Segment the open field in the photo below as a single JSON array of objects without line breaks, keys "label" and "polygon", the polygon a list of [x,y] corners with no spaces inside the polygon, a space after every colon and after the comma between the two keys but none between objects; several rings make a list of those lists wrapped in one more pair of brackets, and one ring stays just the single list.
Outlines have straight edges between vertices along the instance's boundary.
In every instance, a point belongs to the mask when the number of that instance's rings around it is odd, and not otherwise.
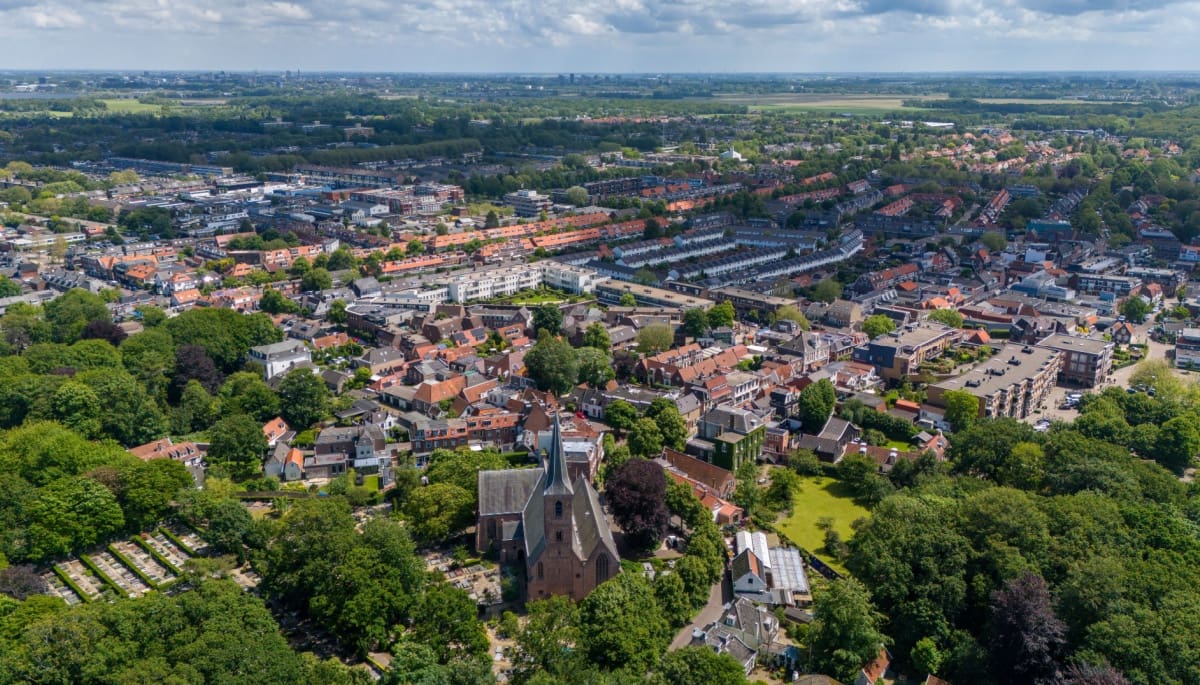
[{"label": "open field", "polygon": [[850,524],[855,520],[869,516],[868,510],[853,501],[844,485],[838,481],[828,477],[804,477],[799,488],[794,494],[792,515],[778,523],[777,527],[796,544],[815,554],[834,568],[840,571],[845,569],[840,563],[824,554],[824,531],[817,526],[820,520],[826,517],[833,519],[833,527],[846,542],[854,535]]},{"label": "open field", "polygon": [[156,114],[161,113],[162,108],[161,105],[143,103],[133,99],[105,99],[101,100],[106,106],[109,113],[119,113],[142,114],[149,113]]},{"label": "open field", "polygon": [[918,108],[904,107],[904,100],[936,100],[945,99],[945,95],[910,96],[889,94],[868,95],[802,93],[723,95],[715,97],[715,101],[727,104],[747,105],[752,111],[785,111],[790,110],[841,113],[867,114],[898,110],[919,111]]}]

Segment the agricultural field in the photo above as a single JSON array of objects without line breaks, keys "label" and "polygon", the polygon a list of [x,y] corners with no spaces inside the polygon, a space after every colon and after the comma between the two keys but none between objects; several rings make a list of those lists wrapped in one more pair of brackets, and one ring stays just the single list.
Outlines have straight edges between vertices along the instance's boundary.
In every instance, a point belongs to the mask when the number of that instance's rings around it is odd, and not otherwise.
[{"label": "agricultural field", "polygon": [[159,114],[162,110],[162,106],[157,104],[148,104],[132,99],[103,99],[109,113],[122,114]]},{"label": "agricultural field", "polygon": [[798,93],[786,93],[782,94],[718,96],[715,100],[724,104],[736,104],[748,106],[751,111],[805,111],[856,114],[875,114],[892,111],[910,111],[917,112],[922,110],[904,105],[905,100],[932,100],[945,99],[944,95],[913,96],[891,95],[885,94],[871,95]]}]

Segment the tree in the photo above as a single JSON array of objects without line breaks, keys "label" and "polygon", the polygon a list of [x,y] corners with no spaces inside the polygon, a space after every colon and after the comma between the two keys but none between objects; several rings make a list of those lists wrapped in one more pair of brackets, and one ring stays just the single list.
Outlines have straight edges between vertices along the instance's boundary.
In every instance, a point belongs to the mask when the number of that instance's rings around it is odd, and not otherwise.
[{"label": "tree", "polygon": [[186,434],[206,429],[212,422],[214,418],[214,401],[212,397],[197,380],[189,380],[179,400],[179,405],[172,413],[172,429],[175,434]]},{"label": "tree", "polygon": [[1119,311],[1123,315],[1131,322],[1139,324],[1143,322],[1148,317],[1152,310],[1151,305],[1139,296],[1132,296],[1125,300],[1120,306]]},{"label": "tree", "polygon": [[1055,682],[1058,670],[1058,658],[1066,644],[1066,628],[1054,613],[1051,597],[1044,579],[1029,570],[992,594],[989,651],[993,669],[1004,681],[1037,684]]},{"label": "tree", "polygon": [[836,403],[836,392],[831,382],[827,379],[823,379],[807,386],[799,393],[797,401],[797,416],[801,421],[806,431],[810,433],[819,432],[831,415]]},{"label": "tree", "polygon": [[403,506],[403,512],[414,537],[423,542],[436,542],[443,541],[465,529],[474,519],[474,498],[471,493],[456,485],[448,483],[437,483],[413,490]]},{"label": "tree", "polygon": [[348,320],[346,309],[347,303],[343,300],[339,298],[330,303],[329,308],[326,315],[326,319],[331,323],[340,326],[344,326]]},{"label": "tree", "polygon": [[585,347],[575,350],[579,372],[578,383],[585,383],[594,388],[601,388],[615,378],[615,370],[612,365],[612,361],[607,352],[593,347]]},{"label": "tree", "polygon": [[260,300],[260,309],[271,314],[294,313],[299,311],[299,307],[296,303],[285,297],[276,289],[268,287],[264,289],[263,294]]},{"label": "tree", "polygon": [[653,355],[671,348],[674,341],[674,331],[669,324],[650,324],[643,327],[637,334],[637,351],[642,354]]},{"label": "tree", "polygon": [[565,678],[575,665],[570,655],[578,640],[579,614],[577,605],[565,596],[552,596],[548,599],[532,601],[527,604],[527,620],[514,636],[515,647],[511,656],[516,682],[525,682],[541,671],[556,678]]},{"label": "tree", "polygon": [[583,342],[584,346],[591,347],[607,353],[611,351],[612,347],[611,338],[606,327],[601,322],[594,322],[588,326],[584,333]]},{"label": "tree", "polygon": [[111,315],[105,302],[101,297],[88,291],[80,289],[72,289],[45,304],[43,308],[46,322],[49,324],[55,341],[69,343],[79,339],[86,325],[94,320],[111,321]]},{"label": "tree", "polygon": [[619,299],[619,305],[623,307],[636,307],[637,305],[636,298],[630,293],[626,292],[621,295]]},{"label": "tree", "polygon": [[982,244],[992,252],[999,252],[1003,251],[1008,242],[1002,233],[993,231],[983,232],[979,239]]},{"label": "tree", "polygon": [[533,379],[539,389],[563,396],[570,392],[579,378],[579,362],[575,351],[569,344],[547,329],[541,328],[538,341],[526,355],[524,360],[529,377]]},{"label": "tree", "polygon": [[248,371],[239,371],[229,376],[222,385],[217,394],[215,408],[220,415],[225,416],[236,414],[243,414],[251,416],[260,423],[264,423],[280,415],[280,397],[262,378],[260,374]]},{"label": "tree", "polygon": [[748,682],[741,664],[727,654],[719,654],[706,647],[686,647],[679,650],[666,652],[656,670],[657,682],[663,685],[692,685],[700,683],[707,685],[744,685]]},{"label": "tree", "polygon": [[667,484],[667,478],[661,466],[649,460],[635,459],[627,462],[613,471],[606,482],[605,493],[614,519],[624,532],[630,545],[638,549],[649,550],[657,546],[665,534],[669,520],[669,512],[665,503]]},{"label": "tree", "polygon": [[430,456],[425,475],[430,484],[446,483],[458,486],[472,495],[472,509],[475,505],[475,496],[477,492],[478,472],[488,470],[503,470],[511,467],[508,461],[495,450],[472,450],[461,448],[454,451],[442,449],[434,450]]},{"label": "tree", "polygon": [[498,228],[500,224],[499,216],[495,210],[489,210],[485,218],[485,228]]},{"label": "tree", "polygon": [[150,305],[143,305],[135,308],[135,312],[139,315],[143,325],[147,328],[154,328],[160,326],[166,322],[167,318],[166,313],[160,308]]},{"label": "tree", "polygon": [[735,311],[731,302],[727,300],[714,306],[707,311],[707,317],[708,323],[711,328],[716,328],[729,327],[733,325],[735,318]]},{"label": "tree", "polygon": [[109,538],[124,527],[125,522],[122,511],[113,493],[103,485],[90,478],[62,478],[51,483],[39,491],[26,508],[29,524],[26,530],[26,557],[32,561],[39,562],[91,547]]},{"label": "tree", "polygon": [[944,657],[937,645],[936,641],[929,637],[925,637],[918,641],[910,652],[909,660],[917,673],[936,674],[940,670]]},{"label": "tree", "polygon": [[960,329],[963,325],[964,321],[963,317],[956,309],[944,308],[935,310],[928,315],[928,320],[941,323],[952,328]]},{"label": "tree", "polygon": [[194,480],[183,463],[172,459],[152,459],[129,466],[120,472],[121,504],[126,522],[134,529],[143,530],[150,528],[164,518],[171,508],[171,503],[181,489],[194,486]]},{"label": "tree", "polygon": [[813,287],[811,297],[813,300],[827,303],[832,303],[840,297],[843,289],[841,283],[834,279],[830,278],[826,278]]},{"label": "tree", "polygon": [[1130,681],[1118,671],[1108,664],[1098,665],[1076,663],[1068,666],[1064,671],[1062,685],[1130,685]]},{"label": "tree", "polygon": [[636,421],[629,433],[628,443],[631,453],[635,456],[648,458],[658,454],[662,451],[663,443],[663,436],[657,424],[653,419],[641,418]]},{"label": "tree", "polygon": [[312,268],[302,277],[300,285],[301,290],[305,292],[316,292],[326,290],[332,287],[333,283],[331,275],[326,269],[320,268]]},{"label": "tree", "polygon": [[15,565],[0,569],[0,594],[9,596],[17,600],[24,600],[32,595],[47,594],[48,586],[46,582],[31,565]]},{"label": "tree", "polygon": [[955,433],[960,432],[972,426],[978,418],[980,405],[978,397],[966,390],[949,390],[944,393],[943,397],[945,404],[945,419]]},{"label": "tree", "polygon": [[660,222],[655,218],[646,218],[644,223],[643,240],[652,240],[660,238],[663,236],[663,231]]},{"label": "tree", "polygon": [[329,391],[324,382],[309,369],[299,368],[288,372],[280,383],[278,391],[281,415],[288,424],[297,430],[301,430],[311,426],[326,416],[328,409]]},{"label": "tree", "polygon": [[644,575],[637,573],[622,573],[598,586],[580,604],[580,638],[578,646],[587,656],[589,662],[610,669],[623,668],[632,673],[645,673],[668,647],[671,633],[666,620],[656,608],[653,589]]},{"label": "tree", "polygon": [[694,308],[685,311],[683,322],[683,329],[687,335],[696,338],[706,336],[709,330],[709,321],[707,313],[704,309],[698,308]]},{"label": "tree", "polygon": [[822,592],[814,593],[813,621],[808,635],[812,656],[812,670],[830,674],[845,682],[853,682],[864,664],[875,658],[888,641],[879,629],[883,618],[874,608],[869,592],[857,579],[848,578],[828,583]]},{"label": "tree", "polygon": [[50,400],[52,417],[89,440],[101,438],[102,430],[101,417],[104,411],[104,406],[99,397],[89,386],[75,381],[68,381],[55,390]]},{"label": "tree", "polygon": [[871,339],[890,333],[895,330],[895,324],[893,320],[885,315],[877,314],[866,318],[862,324],[862,330]]},{"label": "tree", "polygon": [[118,346],[127,336],[126,332],[121,327],[106,319],[94,319],[85,325],[81,334],[81,339],[95,339],[107,341],[114,347]]},{"label": "tree", "polygon": [[609,403],[605,409],[604,419],[606,423],[619,433],[632,429],[638,418],[638,413],[635,407],[626,401],[618,399]]},{"label": "tree", "polygon": [[168,389],[168,396],[171,402],[177,402],[189,381],[195,380],[210,394],[216,393],[225,378],[212,359],[207,353],[204,348],[198,345],[186,344],[179,347],[176,352],[174,368],[176,372]]},{"label": "tree", "polygon": [[262,460],[265,456],[268,447],[266,438],[261,429],[260,424],[248,416],[239,414],[226,417],[217,422],[210,431],[210,445],[207,455],[208,461],[224,466],[234,479],[244,479],[252,477],[260,472]]},{"label": "tree", "polygon": [[774,312],[774,321],[790,321],[796,324],[802,330],[808,331],[811,326],[810,322],[794,305],[785,305]]},{"label": "tree", "polygon": [[1197,427],[1197,418],[1192,415],[1175,417],[1163,423],[1159,430],[1153,456],[1156,461],[1177,474],[1181,474],[1193,463],[1200,450],[1200,431]]},{"label": "tree", "polygon": [[647,417],[653,419],[661,434],[663,443],[667,447],[680,451],[684,449],[688,434],[688,430],[686,422],[674,404],[669,404],[652,415],[647,411]]},{"label": "tree", "polygon": [[0,275],[0,297],[6,298],[15,296],[20,294],[22,289],[21,284],[5,276]]},{"label": "tree", "polygon": [[571,186],[566,192],[567,202],[578,207],[587,205],[590,201],[590,197],[586,189],[581,186]]},{"label": "tree", "polygon": [[561,309],[556,304],[546,303],[534,310],[532,317],[532,326],[534,331],[540,334],[542,330],[548,331],[552,334],[557,336],[561,332],[564,317]]}]

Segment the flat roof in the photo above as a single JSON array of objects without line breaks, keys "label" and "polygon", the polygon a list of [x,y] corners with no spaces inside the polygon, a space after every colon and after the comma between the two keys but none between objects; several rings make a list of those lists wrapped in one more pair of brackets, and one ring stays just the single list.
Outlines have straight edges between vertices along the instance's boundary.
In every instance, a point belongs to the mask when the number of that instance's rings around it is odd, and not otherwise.
[{"label": "flat roof", "polygon": [[1022,380],[1035,376],[1048,365],[1052,364],[1061,351],[1044,347],[1024,347],[1017,345],[1005,345],[991,358],[958,377],[939,382],[932,386],[944,391],[953,390],[966,390],[977,396],[989,396]]},{"label": "flat roof", "polygon": [[1098,355],[1102,354],[1105,350],[1112,347],[1113,343],[1098,339],[1065,335],[1060,333],[1052,335],[1040,342],[1038,346],[1067,351],[1075,351]]}]

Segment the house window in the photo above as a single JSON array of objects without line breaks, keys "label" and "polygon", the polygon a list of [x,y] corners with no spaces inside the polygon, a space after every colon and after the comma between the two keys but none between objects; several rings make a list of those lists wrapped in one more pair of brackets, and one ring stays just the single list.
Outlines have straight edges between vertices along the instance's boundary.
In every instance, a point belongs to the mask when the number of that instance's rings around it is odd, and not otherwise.
[{"label": "house window", "polygon": [[596,580],[598,584],[606,580],[609,576],[609,562],[607,556],[602,556],[597,559],[596,566]]},{"label": "house window", "polygon": [[544,577],[544,570],[543,563],[539,561],[537,568],[537,579],[541,581]]},{"label": "house window", "polygon": [[561,501],[555,501],[555,519],[562,519],[563,510],[563,506]]}]

